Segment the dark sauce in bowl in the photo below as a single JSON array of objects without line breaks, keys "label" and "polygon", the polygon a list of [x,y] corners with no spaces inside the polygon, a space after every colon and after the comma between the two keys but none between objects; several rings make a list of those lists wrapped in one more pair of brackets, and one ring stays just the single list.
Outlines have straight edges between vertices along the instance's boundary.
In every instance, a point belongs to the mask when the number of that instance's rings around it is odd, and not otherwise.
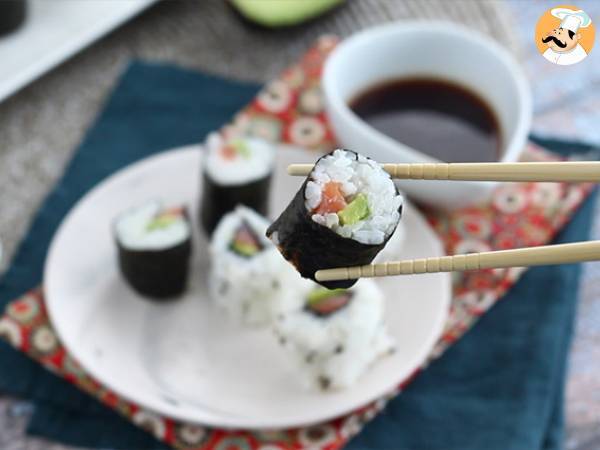
[{"label": "dark sauce in bowl", "polygon": [[500,156],[500,128],[495,114],[485,101],[476,94],[457,84],[437,79],[419,78],[412,78],[387,81],[367,89],[350,101],[350,108],[360,117],[374,128],[398,141],[432,157],[445,162],[496,162]]}]

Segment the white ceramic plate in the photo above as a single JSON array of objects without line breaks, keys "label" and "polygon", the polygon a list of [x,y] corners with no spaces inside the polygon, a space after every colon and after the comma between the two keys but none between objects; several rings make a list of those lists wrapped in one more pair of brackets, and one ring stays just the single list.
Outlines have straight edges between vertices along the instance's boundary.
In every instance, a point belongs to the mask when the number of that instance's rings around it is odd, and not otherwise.
[{"label": "white ceramic plate", "polygon": [[[110,177],[85,196],[68,215],[54,238],[45,267],[45,286],[50,317],[63,343],[89,373],[121,395],[149,409],[173,418],[215,426],[238,428],[274,428],[306,425],[341,415],[365,404],[390,390],[413,371],[425,358],[442,330],[450,300],[450,280],[448,274],[433,274],[382,279],[378,281],[386,296],[387,323],[398,344],[395,354],[380,360],[353,388],[330,393],[307,392],[269,331],[241,329],[228,321],[210,302],[206,295],[206,276],[209,266],[205,239],[197,232],[190,288],[184,298],[167,304],[152,303],[138,296],[124,283],[117,269],[116,252],[111,233],[111,221],[121,211],[152,198],[161,199],[169,204],[189,204],[195,217],[200,168],[198,146],[166,152],[136,163]],[[408,237],[398,257],[441,256],[442,248],[436,236],[416,210],[408,204],[403,217]],[[285,167],[292,162],[313,162],[314,155],[302,150],[287,148],[279,150],[271,201],[271,212],[281,212],[303,180],[286,175]]]},{"label": "white ceramic plate", "polygon": [[16,31],[0,38],[0,101],[73,55],[85,47],[128,20],[158,0],[88,0],[84,1],[62,0],[28,0],[28,8],[26,22]]}]

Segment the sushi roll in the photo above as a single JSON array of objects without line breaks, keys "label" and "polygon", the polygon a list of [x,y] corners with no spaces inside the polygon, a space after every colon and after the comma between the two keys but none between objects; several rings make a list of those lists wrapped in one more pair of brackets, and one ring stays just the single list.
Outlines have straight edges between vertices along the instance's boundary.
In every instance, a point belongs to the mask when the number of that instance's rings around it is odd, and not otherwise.
[{"label": "sushi roll", "polygon": [[[369,264],[384,247],[399,223],[403,199],[390,177],[375,161],[349,150],[339,149],[320,158],[289,205],[267,231],[267,235],[277,246],[285,258],[293,264],[303,277],[313,279],[316,271],[322,269]],[[330,289],[351,287],[357,280],[322,282],[321,284]]]},{"label": "sushi roll", "polygon": [[186,287],[190,257],[192,249],[191,236],[191,228],[186,209],[182,207],[169,209],[163,209],[160,202],[152,201],[120,214],[114,222],[114,234],[118,249],[118,261],[121,272],[131,287],[143,296],[158,299],[176,297],[183,293]]},{"label": "sushi roll", "polygon": [[299,301],[298,297],[291,295],[297,286],[306,283],[281,256],[273,245],[264,235],[269,223],[266,219],[247,207],[237,206],[235,210],[225,215],[214,232],[211,247],[212,264],[209,280],[210,294],[216,304],[223,309],[235,320],[247,325],[258,326],[269,324],[274,316],[280,312],[296,307]]},{"label": "sushi roll", "polygon": [[206,233],[210,236],[223,216],[234,209],[239,204],[245,205],[263,215],[267,215],[268,196],[272,176],[274,160],[274,149],[271,144],[261,139],[248,137],[225,140],[215,132],[207,137],[205,148],[202,181],[203,185],[200,209],[200,221]]},{"label": "sushi roll", "polygon": [[358,379],[378,358],[390,353],[394,350],[393,339],[388,335],[384,322],[384,301],[381,292],[372,280],[362,279],[351,290],[341,289],[330,290],[314,284],[303,300],[303,307],[280,315],[274,323],[274,331],[280,343],[306,386],[323,390],[345,388],[352,386]]}]

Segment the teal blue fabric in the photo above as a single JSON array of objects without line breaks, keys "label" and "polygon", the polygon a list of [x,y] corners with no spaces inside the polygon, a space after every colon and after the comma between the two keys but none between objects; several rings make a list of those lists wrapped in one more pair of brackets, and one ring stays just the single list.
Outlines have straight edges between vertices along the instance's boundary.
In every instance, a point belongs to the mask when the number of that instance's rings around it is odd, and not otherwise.
[{"label": "teal blue fabric", "polygon": [[[348,446],[353,450],[557,450],[563,447],[563,390],[567,356],[576,306],[579,265],[530,269],[514,288],[461,340],[419,377]],[[170,67],[136,63],[126,72],[101,115],[76,153],[63,178],[42,206],[18,252],[10,269],[0,282],[0,307],[39,282],[44,256],[50,239],[61,219],[75,201],[100,180],[124,165],[158,151],[199,141],[208,132],[219,127],[253,97],[259,86],[228,81]],[[79,446],[135,450],[153,450],[165,447],[114,413],[0,342],[0,389],[32,400],[37,405],[28,429],[31,433]],[[589,198],[556,240],[562,242],[588,239],[594,199]],[[583,144],[543,141],[542,145],[556,151],[581,153],[593,150]]]},{"label": "teal blue fabric", "polygon": [[[104,110],[79,147],[60,181],[47,198],[37,214],[8,271],[0,281],[0,311],[10,301],[41,282],[43,265],[50,240],[63,217],[78,199],[97,183],[118,169],[139,159],[170,148],[200,142],[209,131],[217,130],[256,95],[259,85],[230,81],[178,68],[135,62],[127,70],[109,100]],[[122,448],[152,448],[155,443],[147,434],[136,429],[70,385],[52,375],[2,341],[0,345],[0,391],[35,400],[39,406],[31,428],[44,435],[44,430],[37,425],[45,407],[63,407],[65,412],[48,414],[46,426],[49,434],[56,431],[67,440],[79,440],[82,445],[110,447],[112,438]],[[91,421],[100,426],[100,430],[84,426]],[[70,433],[75,433],[77,438],[70,437]]]}]

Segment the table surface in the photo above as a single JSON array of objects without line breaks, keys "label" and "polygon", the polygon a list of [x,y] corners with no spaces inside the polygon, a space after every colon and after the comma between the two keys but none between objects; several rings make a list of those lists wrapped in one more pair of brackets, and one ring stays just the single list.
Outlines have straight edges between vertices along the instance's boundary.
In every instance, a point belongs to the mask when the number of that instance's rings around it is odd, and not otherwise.
[{"label": "table surface", "polygon": [[[268,80],[296,58],[321,34],[332,33],[345,36],[359,29],[385,21],[418,17],[454,20],[491,35],[515,53],[525,64],[533,80],[537,116],[535,127],[537,131],[552,135],[557,123],[568,121],[567,135],[600,143],[600,129],[592,125],[598,118],[592,112],[600,113],[600,94],[581,96],[582,90],[598,81],[593,74],[600,74],[598,52],[592,64],[565,83],[564,76],[533,52],[532,31],[538,16],[552,4],[538,1],[479,2],[475,0],[394,0],[353,0],[335,12],[309,25],[283,31],[267,31],[242,24],[222,0],[162,2],[12,97],[0,105],[0,234],[5,252],[0,271],[6,267],[35,210],[60,174],[73,151],[102,106],[103,101],[131,58],[168,62],[233,78],[258,81]],[[596,263],[585,264],[576,336],[571,356],[571,366],[567,392],[568,450],[600,449],[600,354],[600,267]],[[72,448],[25,436],[24,430],[33,406],[27,402],[0,396],[0,448],[4,450],[64,450]],[[594,17],[600,16],[600,7],[584,0],[577,4]],[[508,32],[516,8],[521,34]],[[600,221],[596,219],[593,236],[600,238]],[[569,100],[568,108],[563,107],[565,98]]]}]

